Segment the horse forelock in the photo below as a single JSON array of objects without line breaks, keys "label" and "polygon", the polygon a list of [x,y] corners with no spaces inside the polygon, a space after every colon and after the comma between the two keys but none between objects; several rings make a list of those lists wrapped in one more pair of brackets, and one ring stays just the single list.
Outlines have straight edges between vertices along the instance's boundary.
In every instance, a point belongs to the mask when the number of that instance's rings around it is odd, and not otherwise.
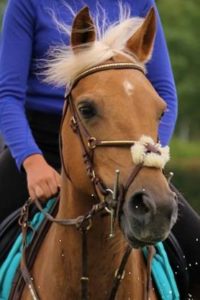
[{"label": "horse forelock", "polygon": [[[48,58],[45,62],[45,71],[41,71],[45,78],[44,80],[49,83],[58,86],[69,86],[72,81],[82,72],[89,68],[93,67],[106,61],[119,54],[126,56],[128,60],[137,64],[140,66],[145,67],[142,63],[138,61],[134,55],[126,50],[126,44],[129,39],[137,30],[143,22],[143,19],[135,17],[133,18],[130,17],[130,9],[126,6],[119,4],[119,17],[117,22],[110,24],[108,24],[107,18],[105,10],[100,6],[99,10],[101,9],[103,13],[102,14],[98,13],[94,19],[95,20],[97,35],[97,40],[93,43],[82,46],[82,45],[77,47],[79,51],[73,52],[71,45],[63,45],[52,48],[49,52]],[[54,19],[58,27],[70,37],[71,33],[69,26],[59,22],[54,15]],[[99,22],[100,16],[103,21]]]}]

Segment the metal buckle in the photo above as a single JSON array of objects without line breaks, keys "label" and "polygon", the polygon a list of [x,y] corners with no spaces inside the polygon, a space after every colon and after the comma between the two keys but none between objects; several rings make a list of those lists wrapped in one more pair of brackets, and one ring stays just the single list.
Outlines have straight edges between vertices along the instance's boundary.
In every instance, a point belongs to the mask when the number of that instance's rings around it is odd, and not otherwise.
[{"label": "metal buckle", "polygon": [[94,137],[90,137],[88,140],[88,148],[92,150],[96,148],[96,138]]},{"label": "metal buckle", "polygon": [[91,229],[92,225],[92,219],[90,218],[86,219],[88,218],[80,217],[80,219],[77,223],[76,226],[78,230],[84,230],[89,231]]},{"label": "metal buckle", "polygon": [[122,281],[124,279],[125,275],[125,269],[122,274],[117,273],[119,272],[119,270],[118,268],[115,272],[115,278],[116,278],[120,281]]},{"label": "metal buckle", "polygon": [[94,170],[90,170],[89,172],[89,176],[92,182],[94,182],[94,181],[96,177],[95,171]]},{"label": "metal buckle", "polygon": [[76,120],[74,116],[72,117],[71,118],[71,124],[70,124],[73,131],[76,132],[78,127],[77,121]]}]

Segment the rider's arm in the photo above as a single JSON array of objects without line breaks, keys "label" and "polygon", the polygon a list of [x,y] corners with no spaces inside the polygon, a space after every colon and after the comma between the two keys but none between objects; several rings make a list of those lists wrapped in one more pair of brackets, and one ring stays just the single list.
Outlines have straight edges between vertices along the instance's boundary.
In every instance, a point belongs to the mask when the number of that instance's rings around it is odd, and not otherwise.
[{"label": "rider's arm", "polygon": [[60,181],[60,176],[52,167],[48,165],[34,140],[28,123],[25,114],[25,104],[29,73],[31,69],[31,61],[34,56],[34,39],[36,30],[35,25],[36,20],[34,14],[35,10],[32,4],[32,0],[9,0],[3,23],[3,28],[1,40],[0,67],[0,129],[4,136],[5,141],[11,151],[12,155],[15,159],[19,170],[23,164],[27,177],[27,182],[29,193],[32,199],[39,198],[48,198],[56,192]]},{"label": "rider's arm", "polygon": [[32,134],[25,115],[24,109],[27,85],[27,80],[29,73],[33,48],[33,37],[35,17],[34,14],[34,9],[32,6],[32,1],[16,0],[10,0],[8,3],[3,22],[1,41],[0,66],[0,128],[6,143],[11,151],[13,157],[15,158],[18,167],[19,169],[25,158],[33,154],[41,154],[40,150],[33,139]]}]

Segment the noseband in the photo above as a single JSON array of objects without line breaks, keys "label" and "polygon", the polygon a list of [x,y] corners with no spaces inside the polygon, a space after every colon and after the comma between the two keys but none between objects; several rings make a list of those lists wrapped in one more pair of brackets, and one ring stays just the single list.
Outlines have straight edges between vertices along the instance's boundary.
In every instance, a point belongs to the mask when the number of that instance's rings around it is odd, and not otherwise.
[{"label": "noseband", "polygon": [[[106,140],[100,140],[90,134],[82,122],[72,98],[71,93],[73,89],[81,79],[94,73],[108,70],[131,69],[137,70],[144,73],[144,69],[136,64],[132,63],[111,63],[93,67],[83,72],[75,78],[68,93],[65,97],[65,106],[61,124],[61,131],[69,107],[72,115],[70,123],[72,130],[79,138],[82,151],[82,155],[88,176],[94,188],[94,196],[97,203],[92,208],[85,216],[80,216],[74,219],[56,219],[44,211],[39,201],[37,199],[35,202],[39,210],[52,222],[66,226],[75,226],[82,232],[82,257],[81,296],[81,300],[89,300],[88,286],[89,274],[88,276],[87,232],[91,227],[93,217],[98,213],[104,211],[108,212],[111,217],[111,228],[110,237],[114,237],[113,226],[115,219],[119,217],[120,212],[124,199],[129,187],[134,180],[138,173],[144,165],[145,160],[143,159],[136,163],[125,184],[123,185],[119,183],[119,171],[116,171],[116,179],[113,191],[107,186],[96,172],[94,166],[93,158],[95,149],[102,147],[134,147],[138,142],[131,140],[114,140],[110,141]],[[26,264],[26,246],[27,230],[29,226],[27,219],[29,203],[22,208],[22,213],[20,221],[22,226],[23,242],[23,246],[21,266],[22,275],[27,285],[34,300],[39,300],[37,292],[35,288]],[[119,285],[124,276],[124,271],[126,263],[131,252],[131,247],[127,246],[119,267],[116,271],[111,290],[108,300],[114,300],[116,296]],[[161,147],[158,147],[153,141],[142,142],[143,150],[141,157],[145,157],[149,153],[154,154],[158,156],[162,155]],[[69,180],[71,180],[64,163],[62,148],[62,140],[60,134],[60,155],[64,171]],[[108,194],[112,196],[112,200],[107,199]],[[150,250],[150,261],[152,258],[152,253]],[[150,286],[148,289],[148,296],[150,291]]]}]

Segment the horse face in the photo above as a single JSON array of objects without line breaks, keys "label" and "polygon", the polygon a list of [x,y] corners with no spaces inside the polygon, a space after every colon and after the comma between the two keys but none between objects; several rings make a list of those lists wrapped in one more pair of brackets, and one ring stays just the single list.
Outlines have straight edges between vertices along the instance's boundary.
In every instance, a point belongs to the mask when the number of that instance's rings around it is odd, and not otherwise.
[{"label": "horse face", "polygon": [[[157,142],[159,121],[166,107],[165,103],[158,95],[141,71],[128,70],[108,70],[95,73],[82,78],[72,90],[72,98],[76,109],[83,124],[90,134],[99,140],[139,140],[143,134],[152,138],[155,143]],[[143,167],[139,173],[130,185],[124,199],[120,214],[120,226],[126,238],[133,247],[138,247],[165,239],[177,218],[177,205],[175,196],[170,189],[161,169],[153,167]],[[119,168],[121,176],[120,184],[125,185],[135,165],[129,148],[108,147],[95,149],[93,160],[95,172],[102,178],[107,187],[112,188],[115,170]],[[83,195],[90,195],[93,191],[92,186],[86,175],[85,166],[81,155],[82,151],[80,141],[70,128],[70,121],[71,115],[68,110],[63,126],[62,134],[64,162],[74,185]],[[136,62],[141,63],[147,62],[151,55],[155,33],[155,12],[151,10],[141,27],[127,40],[125,50],[99,62],[99,63],[120,62],[130,62],[132,54],[137,57]],[[86,7],[76,16],[73,27],[71,41],[74,57],[82,65],[85,59],[93,63],[90,56],[94,55],[95,49],[99,49],[99,43],[95,44],[95,27]],[[116,43],[111,36],[107,44],[103,46],[104,54],[108,55]],[[58,74],[60,71],[60,64],[58,64]],[[83,141],[87,148],[87,140]],[[107,50],[111,43],[111,49]],[[115,35],[118,30],[114,30]]]},{"label": "horse face", "polygon": [[[156,142],[158,134],[158,129],[159,121],[166,107],[165,103],[158,95],[146,78],[142,73],[136,70],[107,70],[89,76],[81,80],[72,92],[72,97],[83,124],[87,129],[91,136],[95,137],[99,140],[133,140],[137,141],[143,135],[149,136]],[[171,191],[161,169],[144,167],[139,173],[128,189],[124,203],[120,215],[120,226],[126,238],[135,248],[146,244],[151,244],[166,238],[176,219],[177,215],[177,206],[174,193]],[[119,169],[121,174],[121,184],[125,185],[131,172],[135,168],[131,155],[130,148],[121,148],[109,147],[95,149],[94,160],[94,165],[96,173],[100,176],[109,188],[113,186],[115,169]],[[123,57],[115,57],[116,61],[122,61]],[[75,178],[80,177],[80,172],[76,173]],[[84,177],[82,183],[78,186],[83,186]],[[79,165],[83,159],[80,157]]]}]

